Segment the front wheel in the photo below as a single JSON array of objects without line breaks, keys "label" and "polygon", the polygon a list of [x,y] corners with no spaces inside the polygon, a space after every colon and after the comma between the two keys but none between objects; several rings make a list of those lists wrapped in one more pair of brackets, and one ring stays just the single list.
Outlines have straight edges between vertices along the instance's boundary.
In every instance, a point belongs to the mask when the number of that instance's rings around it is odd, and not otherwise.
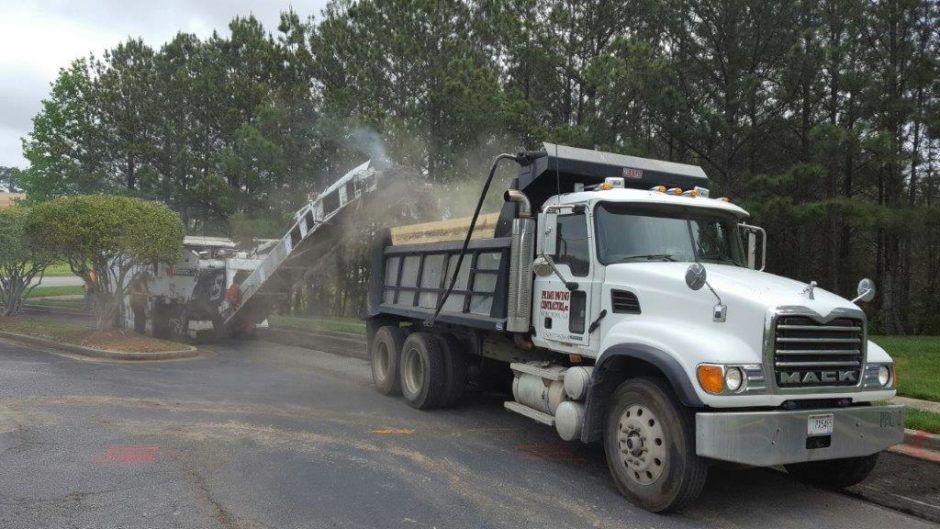
[{"label": "front wheel", "polygon": [[876,465],[879,454],[877,453],[869,456],[791,464],[785,465],[787,472],[798,480],[802,482],[822,488],[838,490],[857,484],[866,479]]},{"label": "front wheel", "polygon": [[631,503],[653,512],[659,512],[679,510],[695,500],[703,488],[707,472],[707,464],[696,455],[694,443],[694,415],[679,404],[667,384],[663,380],[648,378],[635,378],[622,383],[613,394],[608,413],[604,439],[607,463],[618,489]]}]

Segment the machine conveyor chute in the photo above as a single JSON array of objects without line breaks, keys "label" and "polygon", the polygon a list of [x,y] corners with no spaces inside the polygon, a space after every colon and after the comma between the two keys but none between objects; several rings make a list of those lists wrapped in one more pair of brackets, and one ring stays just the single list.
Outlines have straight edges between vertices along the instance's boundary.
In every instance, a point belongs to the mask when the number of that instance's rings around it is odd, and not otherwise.
[{"label": "machine conveyor chute", "polygon": [[317,258],[326,256],[341,240],[340,218],[349,206],[376,189],[378,172],[371,166],[371,162],[367,162],[348,172],[295,214],[295,222],[258,265],[241,281],[237,280],[231,285],[221,308],[221,312],[227,331],[245,331],[251,326],[264,320],[270,312],[276,300],[289,289],[295,276],[291,271],[306,269],[314,265]]}]

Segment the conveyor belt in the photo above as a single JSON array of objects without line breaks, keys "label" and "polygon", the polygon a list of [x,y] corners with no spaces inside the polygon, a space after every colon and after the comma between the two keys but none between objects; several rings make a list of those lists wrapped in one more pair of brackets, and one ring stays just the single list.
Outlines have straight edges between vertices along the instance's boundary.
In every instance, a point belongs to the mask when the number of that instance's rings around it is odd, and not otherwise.
[{"label": "conveyor belt", "polygon": [[295,223],[251,274],[240,283],[238,301],[227,300],[223,302],[222,311],[226,330],[231,331],[247,330],[251,325],[261,322],[268,316],[276,301],[284,295],[298,276],[296,272],[310,267],[320,258],[327,256],[340,241],[341,232],[340,217],[349,206],[377,188],[377,171],[366,162],[347,173],[319,195],[317,199],[307,204],[295,214]]}]

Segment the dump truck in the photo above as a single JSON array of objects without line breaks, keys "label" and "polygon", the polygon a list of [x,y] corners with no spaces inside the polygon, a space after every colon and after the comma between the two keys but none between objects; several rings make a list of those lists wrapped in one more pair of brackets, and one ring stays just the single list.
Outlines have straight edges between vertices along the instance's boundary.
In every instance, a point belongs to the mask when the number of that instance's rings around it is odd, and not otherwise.
[{"label": "dump truck", "polygon": [[[862,481],[874,467],[880,452],[903,440],[904,408],[880,403],[895,396],[896,376],[891,356],[869,339],[866,314],[856,303],[871,301],[876,286],[863,278],[856,299],[846,299],[816,286],[765,272],[767,236],[762,228],[748,224],[749,212],[724,197],[711,197],[706,173],[697,166],[544,143],[542,150],[499,155],[493,165],[472,218],[389,228],[374,245],[368,297],[367,339],[374,383],[380,394],[402,396],[410,406],[423,410],[456,405],[471,381],[511,374],[511,396],[504,408],[555,429],[563,441],[602,442],[612,480],[628,501],[654,512],[682,509],[700,495],[709,467],[716,462],[783,467],[796,478],[821,487],[842,488]],[[519,174],[507,184],[499,214],[478,215],[499,163],[516,162]]]}]

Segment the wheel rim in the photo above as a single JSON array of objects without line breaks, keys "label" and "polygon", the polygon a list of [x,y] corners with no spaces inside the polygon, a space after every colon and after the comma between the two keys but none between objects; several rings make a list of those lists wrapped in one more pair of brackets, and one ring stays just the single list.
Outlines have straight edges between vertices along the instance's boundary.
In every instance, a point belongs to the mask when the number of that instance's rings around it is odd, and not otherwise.
[{"label": "wheel rim", "polygon": [[421,361],[420,357],[415,349],[411,348],[406,350],[403,355],[403,363],[402,367],[404,376],[403,381],[405,389],[408,393],[413,395],[419,393],[424,377],[424,367]]},{"label": "wheel rim", "polygon": [[635,404],[628,407],[621,415],[618,426],[618,449],[620,457],[630,479],[641,485],[651,485],[661,477],[667,462],[666,440],[660,421],[650,409],[644,406]]},{"label": "wheel rim", "polygon": [[389,358],[390,356],[388,346],[384,343],[379,343],[376,352],[375,365],[376,373],[379,378],[383,379],[387,378],[389,362]]}]

